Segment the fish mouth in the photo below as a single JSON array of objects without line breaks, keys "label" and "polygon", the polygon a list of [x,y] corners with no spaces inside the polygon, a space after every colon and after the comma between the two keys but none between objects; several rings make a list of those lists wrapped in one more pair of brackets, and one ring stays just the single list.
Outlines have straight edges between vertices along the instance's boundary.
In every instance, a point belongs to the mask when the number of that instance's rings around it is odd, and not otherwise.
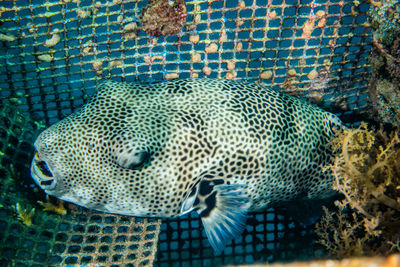
[{"label": "fish mouth", "polygon": [[31,174],[35,182],[41,187],[46,190],[51,190],[55,188],[56,182],[55,178],[50,168],[46,162],[40,158],[39,152],[35,151],[35,154],[32,161],[31,168]]}]

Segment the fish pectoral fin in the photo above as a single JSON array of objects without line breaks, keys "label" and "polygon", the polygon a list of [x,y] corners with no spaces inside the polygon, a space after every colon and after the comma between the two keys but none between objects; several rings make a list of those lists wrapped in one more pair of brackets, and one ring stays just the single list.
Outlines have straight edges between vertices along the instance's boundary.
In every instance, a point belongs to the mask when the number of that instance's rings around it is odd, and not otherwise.
[{"label": "fish pectoral fin", "polygon": [[239,185],[214,185],[213,192],[198,203],[199,207],[197,211],[201,218],[209,241],[214,250],[217,255],[221,253],[228,242],[241,234],[244,229],[248,210],[250,207],[250,203],[249,198],[246,193],[246,185],[241,184]]},{"label": "fish pectoral fin", "polygon": [[192,194],[184,201],[184,202],[181,208],[180,215],[182,215],[186,214],[190,212],[194,209],[194,206],[193,206],[196,199],[196,195]]}]

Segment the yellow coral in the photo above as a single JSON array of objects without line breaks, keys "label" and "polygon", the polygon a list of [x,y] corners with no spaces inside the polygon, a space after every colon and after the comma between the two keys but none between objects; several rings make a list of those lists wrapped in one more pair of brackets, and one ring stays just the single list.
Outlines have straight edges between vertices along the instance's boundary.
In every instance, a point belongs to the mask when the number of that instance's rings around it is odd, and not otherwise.
[{"label": "yellow coral", "polygon": [[60,200],[58,205],[56,205],[50,202],[48,198],[45,200],[47,200],[46,202],[38,201],[38,203],[42,206],[44,211],[47,211],[54,212],[60,215],[66,215],[67,213],[67,211],[64,206],[62,200],[61,202]]},{"label": "yellow coral", "polygon": [[35,212],[35,208],[32,208],[29,212],[25,209],[22,209],[19,203],[16,204],[16,209],[17,219],[23,223],[24,225],[28,226],[28,227],[32,225],[32,218]]},{"label": "yellow coral", "polygon": [[375,131],[369,130],[366,124],[362,123],[360,127],[353,129],[342,129],[332,141],[332,147],[336,155],[332,164],[325,169],[331,171],[335,179],[332,187],[345,197],[335,203],[339,210],[333,213],[325,209],[325,215],[316,227],[317,233],[320,238],[319,242],[323,245],[333,254],[339,257],[368,255],[377,253],[388,254],[391,249],[389,244],[397,244],[400,240],[400,200],[399,196],[400,182],[400,142],[396,132],[389,136],[381,130]]}]

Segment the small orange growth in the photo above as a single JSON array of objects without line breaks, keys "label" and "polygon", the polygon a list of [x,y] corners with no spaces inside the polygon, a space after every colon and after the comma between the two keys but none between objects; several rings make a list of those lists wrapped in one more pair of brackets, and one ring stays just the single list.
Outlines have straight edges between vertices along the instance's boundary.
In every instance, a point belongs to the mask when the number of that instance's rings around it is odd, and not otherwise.
[{"label": "small orange growth", "polygon": [[277,17],[277,15],[276,11],[271,11],[273,12],[270,12],[268,16],[269,16],[269,18],[273,19]]},{"label": "small orange growth", "polygon": [[201,62],[201,54],[199,53],[195,53],[191,55],[191,60],[193,63],[197,63]]},{"label": "small orange growth", "polygon": [[79,18],[83,19],[87,18],[92,15],[92,10],[91,10],[88,8],[78,8],[76,11],[77,14]]},{"label": "small orange growth", "polygon": [[131,39],[135,39],[137,37],[138,27],[136,22],[131,22],[124,26],[123,30],[124,32],[124,38],[128,40]]},{"label": "small orange growth", "polygon": [[210,45],[205,48],[206,53],[214,53],[218,51],[218,45],[214,43],[211,43]]},{"label": "small orange growth", "polygon": [[325,26],[326,24],[326,18],[324,17],[320,19],[317,24],[317,27],[321,28]]},{"label": "small orange growth", "polygon": [[236,24],[239,28],[242,24],[243,26],[244,20],[241,18],[237,18],[236,20]]},{"label": "small orange growth", "polygon": [[124,63],[123,62],[122,60],[114,60],[110,62],[109,63],[108,68],[110,68],[110,69],[115,67],[120,66]]},{"label": "small orange growth", "polygon": [[162,57],[164,56],[158,55],[154,56],[144,56],[143,59],[144,60],[146,64],[150,65],[157,60],[161,60],[161,62],[164,58]]},{"label": "small orange growth", "polygon": [[189,37],[189,41],[194,44],[195,44],[199,42],[199,35],[190,35]]},{"label": "small orange growth", "polygon": [[49,197],[48,199],[47,197],[46,202],[38,201],[38,203],[42,206],[44,211],[47,211],[56,213],[63,216],[67,214],[67,211],[64,206],[62,201],[59,201],[59,204],[57,205],[54,204],[49,201]]},{"label": "small orange growth", "polygon": [[51,62],[54,58],[55,57],[51,54],[43,54],[41,56],[40,54],[37,58],[41,61],[46,62]]},{"label": "small orange growth", "polygon": [[52,36],[53,37],[49,39],[44,42],[44,46],[48,47],[52,47],[56,45],[56,44],[60,42],[61,39],[59,35],[54,33]]},{"label": "small orange growth", "polygon": [[91,41],[86,42],[83,46],[84,48],[82,50],[82,56],[86,56],[90,54],[93,54],[94,50],[94,48],[98,45]]},{"label": "small orange growth", "polygon": [[332,64],[329,59],[325,59],[323,62],[325,70],[325,71],[329,71]]},{"label": "small orange growth", "polygon": [[302,37],[310,38],[313,31],[315,27],[314,25],[315,23],[316,18],[312,17],[307,20],[303,26],[303,32]]},{"label": "small orange growth", "polygon": [[311,80],[313,80],[317,78],[318,76],[318,72],[314,69],[306,76]]},{"label": "small orange growth", "polygon": [[289,69],[287,74],[290,76],[296,76],[296,74],[297,74],[295,69]]},{"label": "small orange growth", "polygon": [[199,24],[201,21],[201,15],[200,14],[196,14],[194,17],[194,24]]},{"label": "small orange growth", "polygon": [[271,71],[265,71],[261,73],[260,76],[261,79],[268,79],[272,78],[273,74],[273,72]]},{"label": "small orange growth", "polygon": [[235,62],[232,60],[228,60],[230,61],[226,61],[228,71],[229,70],[234,70],[235,68]]},{"label": "small orange growth", "polygon": [[175,72],[173,73],[169,73],[165,74],[164,78],[167,80],[171,80],[179,78],[179,74]]},{"label": "small orange growth", "polygon": [[227,73],[225,78],[229,80],[234,79],[237,75],[236,71],[231,71]]},{"label": "small orange growth", "polygon": [[92,65],[94,70],[100,70],[102,67],[103,62],[101,60],[97,60],[93,62]]},{"label": "small orange growth", "polygon": [[137,23],[135,22],[131,22],[124,26],[123,30],[127,32],[132,32],[137,30]]},{"label": "small orange growth", "polygon": [[316,14],[317,17],[320,18],[324,16],[325,16],[326,13],[324,11],[320,10],[321,11],[317,11]]},{"label": "small orange growth", "polygon": [[227,38],[226,32],[227,31],[223,30],[220,35],[219,41],[217,42],[222,43],[223,43],[229,40]]},{"label": "small orange growth", "polygon": [[208,76],[209,75],[211,74],[212,70],[210,67],[204,67],[202,70],[204,74]]},{"label": "small orange growth", "polygon": [[240,41],[239,43],[237,43],[236,47],[236,51],[240,52],[243,51],[243,45]]}]

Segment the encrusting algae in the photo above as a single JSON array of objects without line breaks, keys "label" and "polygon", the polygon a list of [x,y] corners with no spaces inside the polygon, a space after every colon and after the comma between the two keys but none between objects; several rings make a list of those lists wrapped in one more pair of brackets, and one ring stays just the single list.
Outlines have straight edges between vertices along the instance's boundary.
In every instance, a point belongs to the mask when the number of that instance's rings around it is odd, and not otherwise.
[{"label": "encrusting algae", "polygon": [[181,32],[183,26],[185,25],[187,16],[187,11],[185,1],[181,0],[169,1],[156,0],[152,0],[147,6],[143,8],[140,18],[141,27],[145,32],[151,36],[157,36],[173,35]]},{"label": "encrusting algae", "polygon": [[367,124],[363,123],[357,129],[344,129],[336,135],[332,142],[332,148],[337,153],[332,165],[327,167],[335,177],[333,188],[343,195],[343,199],[334,203],[339,210],[331,211],[325,208],[325,215],[317,225],[316,230],[319,237],[319,243],[326,247],[331,254],[338,257],[387,255],[391,253],[399,252],[400,233],[400,143],[397,131],[389,135],[381,130],[375,131],[367,129]]}]

